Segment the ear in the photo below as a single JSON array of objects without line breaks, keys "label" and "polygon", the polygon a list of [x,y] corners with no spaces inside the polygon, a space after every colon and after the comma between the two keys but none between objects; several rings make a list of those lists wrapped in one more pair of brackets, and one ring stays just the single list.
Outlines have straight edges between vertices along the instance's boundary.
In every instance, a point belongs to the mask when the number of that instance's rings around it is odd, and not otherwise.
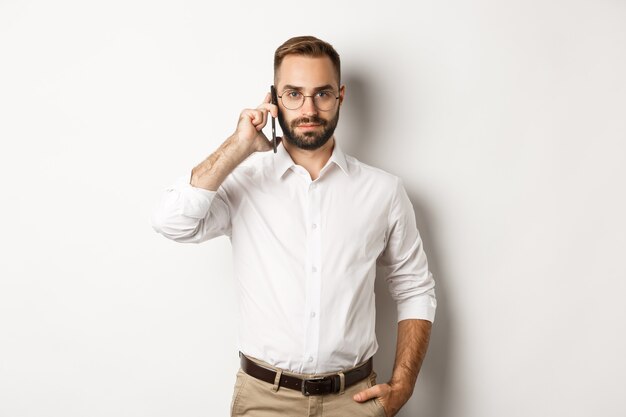
[{"label": "ear", "polygon": [[339,94],[339,103],[340,107],[343,102],[345,94],[345,89],[346,89],[345,85],[343,85],[340,87]]}]

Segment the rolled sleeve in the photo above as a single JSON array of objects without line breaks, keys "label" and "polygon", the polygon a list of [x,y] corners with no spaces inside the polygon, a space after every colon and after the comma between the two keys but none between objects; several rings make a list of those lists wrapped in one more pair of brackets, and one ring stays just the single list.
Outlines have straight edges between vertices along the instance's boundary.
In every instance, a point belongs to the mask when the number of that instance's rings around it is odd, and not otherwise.
[{"label": "rolled sleeve", "polygon": [[190,175],[185,175],[180,177],[164,190],[159,201],[152,212],[151,225],[155,231],[172,240],[183,243],[199,243],[221,235],[231,235],[231,229],[229,208],[222,190],[212,191],[193,186],[189,183]]},{"label": "rolled sleeve", "polygon": [[390,294],[397,304],[397,320],[414,319],[422,319],[434,322],[436,308],[435,285],[434,279],[428,268],[427,259],[419,232],[416,226],[414,210],[400,179],[398,177],[389,213],[388,237],[385,249],[377,261],[387,282]]}]

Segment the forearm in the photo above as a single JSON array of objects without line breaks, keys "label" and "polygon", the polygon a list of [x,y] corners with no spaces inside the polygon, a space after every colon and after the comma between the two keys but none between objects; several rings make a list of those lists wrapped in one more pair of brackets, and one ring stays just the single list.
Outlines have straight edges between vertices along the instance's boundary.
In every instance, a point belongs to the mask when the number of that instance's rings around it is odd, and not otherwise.
[{"label": "forearm", "polygon": [[244,160],[250,155],[250,152],[242,142],[234,134],[225,140],[219,148],[203,161],[192,169],[190,183],[192,186],[201,188],[212,191],[216,191],[229,174]]},{"label": "forearm", "polygon": [[408,319],[399,321],[395,364],[391,380],[385,384],[378,384],[354,395],[354,401],[363,402],[372,398],[377,397],[384,408],[386,415],[390,417],[395,416],[412,395],[419,372],[427,350],[432,325],[430,321],[415,319]]},{"label": "forearm", "polygon": [[269,111],[273,117],[278,117],[278,110],[276,105],[270,103],[271,97],[267,92],[264,102],[255,109],[245,109],[241,112],[235,132],[212,154],[202,162],[192,169],[190,185],[212,191],[216,191],[229,174],[242,162],[254,152],[271,150],[272,146],[262,130],[267,121]]},{"label": "forearm", "polygon": [[407,400],[412,395],[417,378],[428,348],[432,323],[426,320],[412,319],[399,321],[398,328],[396,354],[393,373],[389,384],[402,392]]}]

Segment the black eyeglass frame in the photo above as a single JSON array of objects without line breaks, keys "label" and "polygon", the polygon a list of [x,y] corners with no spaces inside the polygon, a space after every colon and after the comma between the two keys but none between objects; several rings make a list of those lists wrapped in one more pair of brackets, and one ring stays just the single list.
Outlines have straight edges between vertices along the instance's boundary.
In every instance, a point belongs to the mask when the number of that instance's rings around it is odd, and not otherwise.
[{"label": "black eyeglass frame", "polygon": [[[284,107],[289,110],[296,110],[302,107],[303,106],[305,102],[307,97],[313,98],[312,99],[313,103],[316,108],[321,111],[329,111],[333,109],[334,105],[330,108],[325,110],[324,109],[320,109],[314,99],[315,95],[319,93],[320,92],[333,92],[330,90],[325,90],[319,91],[313,95],[305,95],[300,92],[296,90],[285,90],[282,95],[277,95]],[[293,91],[299,93],[303,98],[301,103],[298,107],[294,108],[290,108],[286,106],[282,100],[283,95],[284,97],[285,92],[291,92]],[[340,94],[339,96],[334,97],[336,101],[340,98]]]}]

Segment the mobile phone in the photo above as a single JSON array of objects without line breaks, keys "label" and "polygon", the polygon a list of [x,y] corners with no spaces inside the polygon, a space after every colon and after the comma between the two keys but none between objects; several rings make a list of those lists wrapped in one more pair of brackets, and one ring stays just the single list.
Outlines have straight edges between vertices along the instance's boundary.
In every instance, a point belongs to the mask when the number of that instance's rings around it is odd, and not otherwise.
[{"label": "mobile phone", "polygon": [[[272,142],[274,153],[278,152],[277,151],[276,129],[275,124],[275,119],[272,115],[272,126],[271,124],[272,132]],[[276,89],[273,84],[272,86],[271,84],[271,104],[277,105],[277,94]]]}]

